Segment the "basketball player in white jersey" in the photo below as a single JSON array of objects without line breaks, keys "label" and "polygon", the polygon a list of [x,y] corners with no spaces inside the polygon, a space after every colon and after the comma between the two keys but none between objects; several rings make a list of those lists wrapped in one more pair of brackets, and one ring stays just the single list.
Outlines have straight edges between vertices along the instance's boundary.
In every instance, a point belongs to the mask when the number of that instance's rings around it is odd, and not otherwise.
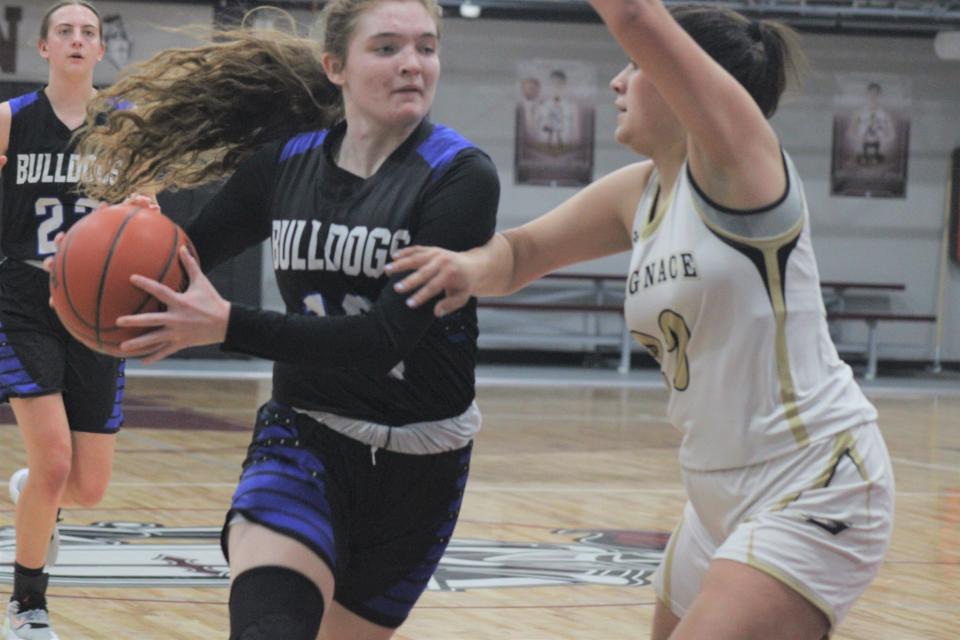
[{"label": "basketball player in white jersey", "polygon": [[652,159],[628,166],[594,183],[554,210],[524,226],[498,234],[482,248],[459,254],[426,247],[410,247],[387,269],[393,273],[416,271],[397,284],[413,307],[441,297],[434,307],[438,316],[462,306],[471,295],[504,295],[565,265],[633,249],[625,302],[626,319],[634,336],[658,359],[670,389],[668,417],[684,435],[679,455],[689,499],[654,582],[658,596],[652,638],[816,640],[830,634],[875,576],[889,543],[893,510],[893,475],[872,405],[866,400],[829,338],[810,236],[807,206],[799,176],[766,119],[774,113],[791,67],[793,33],[778,24],[752,21],[719,7],[666,9],[659,0],[590,0],[632,61],[611,83],[618,111],[617,141]]}]

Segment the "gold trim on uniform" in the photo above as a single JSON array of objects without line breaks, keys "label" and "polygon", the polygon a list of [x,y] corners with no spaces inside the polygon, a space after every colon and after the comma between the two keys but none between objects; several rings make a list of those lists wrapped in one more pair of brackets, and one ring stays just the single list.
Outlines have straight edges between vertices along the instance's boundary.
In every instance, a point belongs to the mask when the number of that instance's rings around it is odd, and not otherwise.
[{"label": "gold trim on uniform", "polygon": [[673,197],[673,190],[663,198],[662,186],[659,182],[659,176],[657,176],[657,191],[654,197],[654,203],[656,207],[653,219],[650,221],[648,215],[644,220],[644,225],[640,235],[642,240],[647,240],[656,232],[664,218],[672,203]]},{"label": "gold trim on uniform", "polygon": [[785,295],[777,254],[779,247],[762,249],[769,280],[770,294],[775,316],[776,328],[775,348],[779,381],[781,388],[781,397],[790,429],[799,447],[806,447],[809,443],[809,436],[800,418],[796,400],[796,393],[790,367],[785,324],[786,320]]},{"label": "gold trim on uniform", "polygon": [[655,337],[645,333],[633,330],[630,330],[631,334],[636,341],[647,350],[650,355],[659,363],[661,363],[662,348],[659,340]]},{"label": "gold trim on uniform", "polygon": [[673,610],[671,579],[674,552],[683,524],[682,516],[671,535],[664,557],[663,564],[663,592],[662,596],[665,603]]},{"label": "gold trim on uniform", "polygon": [[691,332],[684,318],[671,309],[664,309],[658,317],[658,325],[664,338],[664,349],[669,353],[676,352],[676,368],[672,382],[675,389],[682,392],[688,388],[690,381],[690,371],[689,362],[686,351],[691,337]]},{"label": "gold trim on uniform", "polygon": [[756,558],[753,552],[754,531],[751,532],[746,561],[747,565],[766,574],[782,583],[806,599],[824,614],[828,619],[831,629],[836,625],[836,619],[832,607],[823,599],[804,585],[775,567],[762,562]]},{"label": "gold trim on uniform", "polygon": [[779,511],[783,510],[802,495],[806,491],[825,488],[844,454],[849,454],[862,479],[872,484],[864,469],[862,457],[856,450],[852,433],[848,430],[837,435],[835,445],[827,464],[810,486],[803,490],[792,493],[783,498],[772,511]]},{"label": "gold trim on uniform", "polygon": [[713,233],[733,241],[748,245],[761,251],[768,278],[769,292],[774,314],[776,327],[775,348],[778,375],[781,391],[781,400],[790,429],[798,446],[803,449],[810,443],[809,435],[799,415],[796,399],[796,393],[790,365],[785,324],[786,320],[786,307],[783,280],[777,256],[780,249],[798,238],[804,228],[805,216],[801,216],[793,226],[784,233],[769,237],[755,238],[748,238],[728,232],[711,222],[703,213],[700,202],[693,198],[694,205],[700,219]]},{"label": "gold trim on uniform", "polygon": [[868,484],[868,488],[866,494],[866,501],[867,519],[871,518],[870,500],[875,482],[869,478],[865,470],[865,465],[862,457],[856,449],[852,441],[848,452],[851,459],[857,468],[860,475]]}]

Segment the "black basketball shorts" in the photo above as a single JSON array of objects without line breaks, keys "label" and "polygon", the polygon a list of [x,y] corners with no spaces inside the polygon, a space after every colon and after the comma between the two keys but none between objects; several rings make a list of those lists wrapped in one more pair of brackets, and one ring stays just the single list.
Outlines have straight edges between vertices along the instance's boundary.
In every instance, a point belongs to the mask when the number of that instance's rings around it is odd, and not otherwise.
[{"label": "black basketball shorts", "polygon": [[400,626],[428,584],[445,551],[457,521],[467,479],[472,443],[461,449],[437,454],[413,455],[378,449],[374,459],[369,446],[335,431],[306,415],[271,401],[259,409],[254,435],[224,528],[223,542],[234,514],[299,541],[314,550],[330,568],[335,578],[334,600],[357,615],[376,624],[392,628]]},{"label": "black basketball shorts", "polygon": [[62,393],[71,431],[111,434],[118,431],[123,421],[121,404],[124,388],[124,360],[93,352],[70,336],[49,305],[49,275],[42,269],[7,258],[0,263],[0,402],[6,402],[10,397],[23,398]]}]

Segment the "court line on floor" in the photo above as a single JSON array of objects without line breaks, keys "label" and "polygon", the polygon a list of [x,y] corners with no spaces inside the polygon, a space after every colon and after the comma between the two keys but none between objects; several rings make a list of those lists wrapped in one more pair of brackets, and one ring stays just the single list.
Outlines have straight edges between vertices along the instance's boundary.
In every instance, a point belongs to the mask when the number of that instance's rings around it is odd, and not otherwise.
[{"label": "court line on floor", "polygon": [[553,422],[620,422],[625,423],[650,422],[671,426],[665,416],[645,413],[635,413],[621,416],[605,415],[571,415],[567,413],[548,413],[532,414],[504,413],[493,410],[484,410],[481,403],[481,413],[485,421],[496,420],[530,421],[539,422],[546,420]]},{"label": "court line on floor", "polygon": [[575,388],[598,389],[658,390],[665,389],[663,381],[650,381],[639,379],[612,380],[608,379],[574,379],[543,377],[512,377],[490,376],[477,376],[475,385],[479,388],[503,387],[516,388],[535,388],[566,389]]},{"label": "court line on floor", "polygon": [[[509,485],[498,486],[490,485],[468,485],[468,491],[481,492],[495,492],[499,491],[522,492],[553,492],[614,493],[684,493],[682,488],[651,489],[647,488],[619,488],[607,486],[566,485],[552,486],[531,486]],[[145,486],[168,487],[235,487],[237,482],[161,482],[139,481],[111,481],[110,487],[130,487]]]},{"label": "court line on floor", "polygon": [[907,399],[924,399],[933,396],[937,396],[954,397],[960,395],[960,389],[955,386],[941,386],[937,384],[928,387],[920,386],[914,387],[886,386],[882,384],[874,386],[862,384],[862,381],[858,380],[861,384],[861,388],[868,397]]},{"label": "court line on floor", "polygon": [[[551,486],[489,485],[468,483],[468,492],[479,493],[493,493],[500,492],[525,493],[620,493],[684,495],[686,491],[682,488],[620,488],[604,486],[563,485]],[[160,487],[207,487],[211,488],[226,487],[235,487],[237,482],[161,482],[139,481],[112,481],[110,486],[137,487],[143,486]],[[898,491],[896,495],[908,497],[927,497],[944,495],[945,491]],[[130,510],[141,510],[150,508],[130,508]],[[109,510],[123,510],[122,507]],[[80,509],[71,509],[75,511]]]},{"label": "court line on floor", "polygon": [[163,378],[188,379],[248,380],[270,380],[272,376],[272,370],[259,371],[255,370],[231,371],[198,369],[190,369],[136,368],[126,367],[125,376],[133,378]]},{"label": "court line on floor", "polygon": [[141,481],[112,481],[110,483],[111,487],[118,486],[116,487],[125,486],[129,487],[144,486],[169,487],[236,487],[237,481],[229,482],[191,482],[187,481],[177,482],[163,482]]},{"label": "court line on floor", "polygon": [[248,445],[238,445],[234,446],[223,446],[221,447],[169,449],[158,450],[150,449],[132,449],[117,448],[116,453],[121,455],[142,454],[147,454],[151,455],[158,454],[202,453],[244,452],[248,450]]},{"label": "court line on floor", "polygon": [[[580,369],[572,367],[546,372],[534,367],[517,367],[508,372],[501,372],[482,364],[477,367],[477,386],[505,386],[516,387],[664,389],[663,379],[655,369],[637,369],[625,374],[619,374],[613,369]],[[132,363],[126,369],[126,376],[141,378],[194,378],[236,380],[270,380],[273,368],[259,361],[225,361],[188,360],[148,366]],[[891,397],[927,397],[931,395],[960,396],[960,386],[951,385],[944,379],[930,381],[931,386],[923,386],[925,380],[914,378],[905,378],[901,381],[895,378],[869,382],[857,377],[857,381],[868,396]]]},{"label": "court line on floor", "polygon": [[[224,506],[216,507],[182,507],[178,506],[162,507],[101,507],[79,508],[70,508],[64,512],[71,514],[93,512],[146,512],[165,511],[188,512],[213,512],[224,513],[230,505],[224,504]],[[13,508],[0,509],[0,514],[12,513],[16,510]]]},{"label": "court line on floor", "polygon": [[[574,485],[544,487],[536,486],[532,487],[512,486],[473,486],[468,483],[468,492],[480,492],[543,493],[613,493],[624,494],[635,493],[640,494],[647,493],[651,494],[686,495],[684,488],[643,489],[637,488],[619,488],[598,486],[594,487],[582,487]],[[912,497],[925,497],[940,496],[948,491],[897,491],[897,496]]]},{"label": "court line on floor", "polygon": [[[440,605],[418,604],[416,610],[498,610],[521,609],[574,609],[655,606],[655,601],[647,602],[593,603],[574,604],[570,603],[515,605]],[[227,607],[228,602],[224,600],[220,601],[199,600],[122,597],[110,596],[80,595],[58,593],[54,596],[58,600],[79,600],[121,602],[135,602],[147,604],[177,604]],[[951,601],[942,605],[926,603],[887,601],[884,605],[890,608],[931,611],[953,611],[954,607]],[[226,585],[216,585],[202,588],[226,589]],[[0,591],[0,596],[7,597],[12,593],[8,591]]]},{"label": "court line on floor", "polygon": [[960,465],[956,465],[932,463],[922,462],[899,457],[891,457],[892,461],[898,464],[935,470],[944,471],[955,473],[960,473]]},{"label": "court line on floor", "polygon": [[[467,609],[551,609],[586,608],[635,607],[656,605],[654,600],[649,602],[593,603],[576,604],[566,603],[519,605],[418,605],[416,609],[442,609],[446,610]],[[65,594],[57,594],[55,599],[92,600],[118,602],[133,602],[159,604],[188,604],[213,605],[227,607],[228,601],[193,600],[125,597]],[[213,585],[202,588],[216,588],[225,589],[226,585]],[[10,592],[0,590],[0,596],[9,596]]]},{"label": "court line on floor", "polygon": [[[129,403],[125,402],[123,406],[125,410],[147,411],[160,413],[165,412],[180,412],[191,411],[206,414],[219,414],[223,413],[256,415],[257,408],[234,408],[210,406],[212,407],[194,406],[187,407],[171,405],[172,406],[139,404],[134,399]],[[251,432],[252,430],[252,419],[251,421]]]},{"label": "court line on floor", "polygon": [[[481,402],[481,411],[485,419],[542,420],[546,417],[552,420],[568,422],[581,421],[612,422],[627,421],[631,422],[640,421],[646,421],[670,424],[663,414],[631,413],[622,416],[604,415],[590,415],[572,416],[568,413],[551,413],[529,414],[499,412],[495,409],[484,409]],[[252,416],[256,415],[256,409],[239,409],[191,406],[189,410],[194,412],[214,415],[223,414],[248,414]],[[124,407],[129,410],[148,410],[154,413],[178,413],[187,410],[183,407],[175,406],[152,406],[140,405],[133,403]],[[253,429],[252,423],[250,429],[251,433]],[[150,428],[138,426],[137,428]]]}]

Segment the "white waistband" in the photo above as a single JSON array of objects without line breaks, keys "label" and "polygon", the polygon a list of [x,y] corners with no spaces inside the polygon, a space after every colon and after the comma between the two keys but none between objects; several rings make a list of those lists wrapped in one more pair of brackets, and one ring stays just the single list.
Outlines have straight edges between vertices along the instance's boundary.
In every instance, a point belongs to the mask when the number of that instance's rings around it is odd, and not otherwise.
[{"label": "white waistband", "polygon": [[468,445],[481,428],[482,420],[478,406],[473,402],[464,413],[444,420],[414,423],[396,427],[350,418],[326,412],[297,410],[308,415],[332,429],[355,440],[371,446],[375,449],[380,448],[397,453],[421,455],[441,453],[460,449]]}]

